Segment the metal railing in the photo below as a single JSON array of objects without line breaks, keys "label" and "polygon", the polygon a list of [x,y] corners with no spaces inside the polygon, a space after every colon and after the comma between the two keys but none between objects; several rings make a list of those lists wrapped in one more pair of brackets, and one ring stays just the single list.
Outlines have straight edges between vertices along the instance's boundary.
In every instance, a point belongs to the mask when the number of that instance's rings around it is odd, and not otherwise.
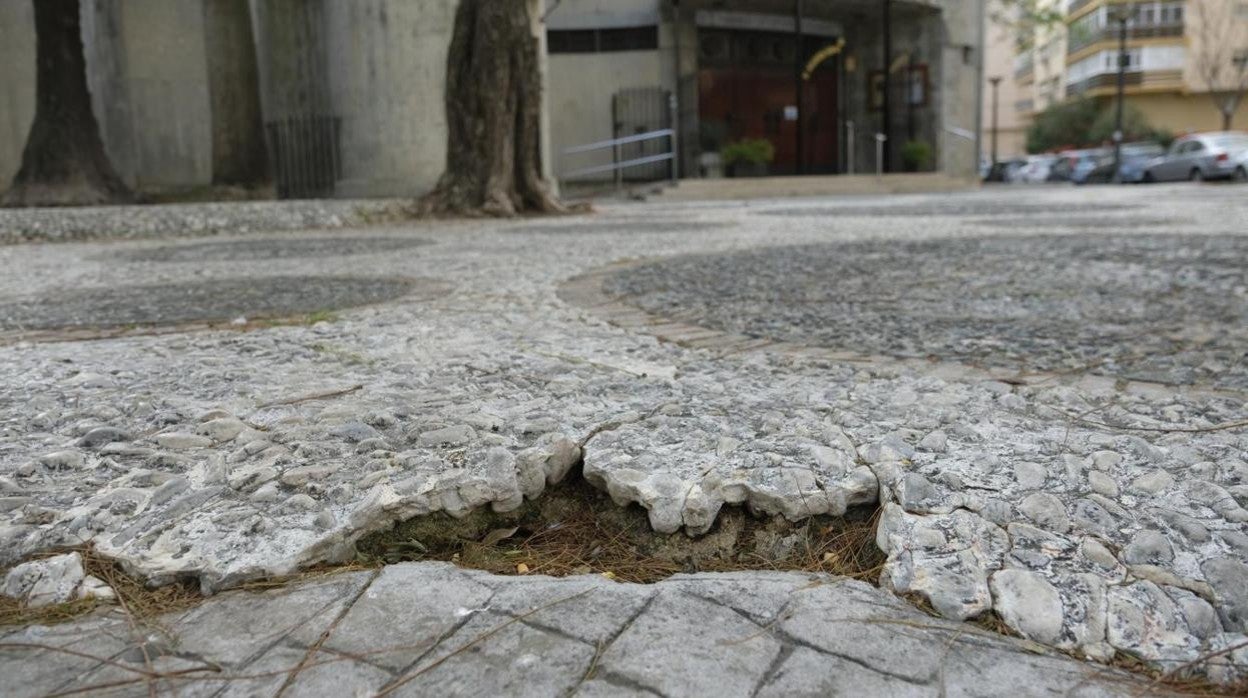
[{"label": "metal railing", "polygon": [[[617,186],[623,184],[623,171],[630,168],[662,162],[670,161],[669,174],[670,181],[675,182],[677,178],[676,155],[677,150],[676,137],[676,130],[670,127],[658,130],[576,146],[563,150],[563,156],[569,156],[611,149],[614,161],[608,164],[584,167],[561,173],[560,180],[564,181],[609,172],[613,173]],[[669,140],[669,151],[662,153],[619,161],[619,150],[620,146],[651,141],[664,138]]]}]

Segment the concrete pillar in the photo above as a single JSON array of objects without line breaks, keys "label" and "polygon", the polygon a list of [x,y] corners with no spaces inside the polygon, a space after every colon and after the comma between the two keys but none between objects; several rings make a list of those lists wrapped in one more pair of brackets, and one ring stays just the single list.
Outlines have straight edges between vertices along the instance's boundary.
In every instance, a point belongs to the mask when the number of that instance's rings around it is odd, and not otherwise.
[{"label": "concrete pillar", "polygon": [[212,177],[214,183],[247,185],[259,183],[266,178],[266,159],[261,113],[257,64],[251,14],[248,0],[203,0],[207,71],[212,123]]},{"label": "concrete pillar", "polygon": [[540,137],[542,174],[547,178],[554,194],[559,196],[559,184],[555,174],[550,116],[549,92],[549,65],[547,48],[546,27],[544,20],[546,9],[545,0],[529,0],[529,15],[531,19],[533,33],[538,43],[538,54],[542,99],[541,130]]},{"label": "concrete pillar", "polygon": [[34,115],[35,105],[35,35],[32,3],[28,0],[0,0],[0,192],[7,189],[21,165],[22,154]]},{"label": "concrete pillar", "polygon": [[208,94],[202,0],[83,0],[83,37],[89,86],[105,147],[118,173],[133,188],[142,191],[186,189],[210,184],[212,168],[212,135],[210,102]]}]

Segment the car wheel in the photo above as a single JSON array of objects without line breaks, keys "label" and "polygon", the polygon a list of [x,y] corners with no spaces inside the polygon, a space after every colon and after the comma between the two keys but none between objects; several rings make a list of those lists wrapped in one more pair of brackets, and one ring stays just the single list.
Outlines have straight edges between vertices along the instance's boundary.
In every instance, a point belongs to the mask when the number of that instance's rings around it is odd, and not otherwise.
[{"label": "car wheel", "polygon": [[1189,181],[1194,182],[1203,182],[1204,180],[1203,172],[1198,168],[1193,168],[1189,176]]},{"label": "car wheel", "polygon": [[1243,166],[1239,166],[1233,174],[1233,180],[1238,183],[1243,183],[1248,182],[1248,170]]},{"label": "car wheel", "polygon": [[1148,184],[1152,184],[1157,182],[1154,176],[1151,172],[1147,172],[1143,175],[1142,182]]}]

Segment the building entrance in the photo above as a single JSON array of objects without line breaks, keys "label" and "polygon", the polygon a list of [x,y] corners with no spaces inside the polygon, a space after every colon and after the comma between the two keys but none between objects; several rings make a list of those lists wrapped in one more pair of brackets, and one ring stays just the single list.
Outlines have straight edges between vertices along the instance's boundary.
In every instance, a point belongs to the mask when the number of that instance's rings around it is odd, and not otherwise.
[{"label": "building entrance", "polygon": [[[766,173],[778,175],[793,174],[798,172],[827,174],[839,171],[838,59],[834,57],[824,62],[803,81],[801,105],[798,100],[797,38],[791,34],[773,32],[703,28],[699,30],[698,94],[701,148],[703,152],[718,152],[726,145],[746,139],[764,139],[772,144],[775,156]],[[800,47],[803,61],[835,41],[822,37],[805,36]],[[798,133],[799,123],[802,131],[799,169]]]}]

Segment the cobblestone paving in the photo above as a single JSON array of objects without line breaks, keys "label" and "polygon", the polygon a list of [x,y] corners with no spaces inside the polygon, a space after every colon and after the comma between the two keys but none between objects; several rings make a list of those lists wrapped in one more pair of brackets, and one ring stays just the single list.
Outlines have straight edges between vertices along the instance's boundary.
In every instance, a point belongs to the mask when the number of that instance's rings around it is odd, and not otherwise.
[{"label": "cobblestone paving", "polygon": [[137,631],[118,613],[68,625],[0,633],[0,670],[5,678],[5,695],[14,698],[84,691],[94,695],[259,696],[395,695],[400,696],[779,696],[884,695],[908,696],[989,695],[1011,685],[1030,695],[1113,696],[1131,692],[1159,695],[1144,681],[961,624],[935,619],[867,584],[816,576],[779,573],[680,575],[651,586],[612,583],[602,578],[499,577],[432,563],[409,563],[374,572],[342,574],[275,591],[226,593],[193,610],[156,619],[150,632]]},{"label": "cobblestone paving", "polygon": [[[429,240],[433,244],[376,255],[239,260],[214,265],[118,260],[119,243],[0,248],[2,302],[115,288],[247,278],[328,277],[433,279],[452,289],[440,298],[419,294],[339,313],[333,321],[244,332],[214,331],[54,343],[18,342],[0,352],[0,565],[58,544],[87,542],[155,582],[190,576],[210,590],[351,556],[353,540],[408,516],[489,506],[503,511],[541,493],[583,460],[584,475],[620,503],[640,503],[658,532],[705,532],[725,504],[796,519],[861,503],[883,506],[878,543],[890,558],[880,581],[887,590],[925,597],[940,614],[955,620],[993,612],[1030,641],[1100,659],[1120,651],[1169,668],[1244,642],[1248,623],[1248,428],[1240,371],[1228,359],[1220,372],[1209,367],[1244,336],[1232,323],[1237,237],[1190,238],[1248,216],[1248,204],[1234,187],[1157,186],[1148,188],[1015,190],[883,200],[875,217],[828,216],[836,201],[769,202],[759,205],[628,205],[548,224],[570,229],[556,237],[489,222],[419,224],[358,234]],[[696,297],[664,319],[630,306],[567,302],[558,293],[586,273],[623,261],[698,253],[714,266],[751,254],[782,260],[789,245],[841,265],[829,249],[928,250],[912,258],[914,275],[965,296],[935,270],[969,268],[953,251],[973,243],[997,250],[984,273],[1059,306],[1062,294],[1044,287],[1045,274],[1093,295],[1065,298],[1088,313],[1111,313],[1096,289],[1163,288],[1166,275],[1196,306],[1163,305],[1180,334],[1209,322],[1205,347],[1183,347],[1201,362],[1161,364],[1182,385],[1126,381],[1117,366],[1102,380],[1085,370],[1020,374],[1011,367],[966,368],[967,354],[936,341],[932,360],[862,360],[861,352],[801,351],[701,326]],[[1178,218],[1184,225],[1134,242],[1115,237],[1100,266],[1045,252],[1034,232],[1010,225],[977,244],[963,239],[986,232],[969,220],[1016,210],[1096,210],[1108,196],[1104,225],[1111,230],[1136,215]],[[900,328],[884,313],[872,318],[824,316],[840,326],[877,322],[880,335],[900,342]],[[1223,681],[1248,659],[1240,649],[1200,668]],[[773,656],[816,665],[806,645],[779,646]],[[882,214],[910,206],[963,211],[929,218]],[[1034,278],[1012,266],[1010,250],[1031,252]],[[1097,251],[1077,237],[1050,240],[1054,249]],[[1057,344],[1036,343],[1037,358],[1059,366]],[[788,283],[764,267],[742,281]],[[776,209],[812,211],[816,215],[754,215]],[[592,233],[603,222],[622,224],[616,235]],[[1139,256],[1139,264],[1119,264],[1114,249]],[[125,244],[134,251],[165,246],[156,241]],[[367,662],[361,673],[403,670]],[[916,331],[936,323],[911,315]],[[1083,327],[1061,336],[1083,342]],[[1159,339],[1131,340],[1152,351]],[[948,307],[929,292],[928,308]]]},{"label": "cobblestone paving", "polygon": [[266,278],[218,279],[135,286],[118,286],[101,289],[49,292],[0,303],[0,331],[40,330],[69,328],[175,324],[199,321],[231,321],[237,319],[275,318],[297,314],[323,312],[391,300],[413,293],[436,293],[439,283],[415,280],[327,276],[284,276]]},{"label": "cobblestone paving", "polygon": [[382,254],[427,245],[428,241],[413,238],[368,236],[355,235],[350,237],[322,237],[289,239],[275,238],[213,241],[204,243],[174,244],[119,252],[120,258],[138,261],[155,261],[188,263],[310,257],[335,257],[347,255]]},{"label": "cobblestone paving", "polygon": [[969,363],[1011,366],[1021,371],[1086,370],[1128,379],[1248,389],[1248,236],[1207,235],[1197,236],[1137,234],[968,238],[900,243],[891,241],[768,248],[727,255],[693,256],[643,266],[620,273],[608,282],[608,291],[629,297],[645,310],[733,332],[897,357],[937,357]]}]

